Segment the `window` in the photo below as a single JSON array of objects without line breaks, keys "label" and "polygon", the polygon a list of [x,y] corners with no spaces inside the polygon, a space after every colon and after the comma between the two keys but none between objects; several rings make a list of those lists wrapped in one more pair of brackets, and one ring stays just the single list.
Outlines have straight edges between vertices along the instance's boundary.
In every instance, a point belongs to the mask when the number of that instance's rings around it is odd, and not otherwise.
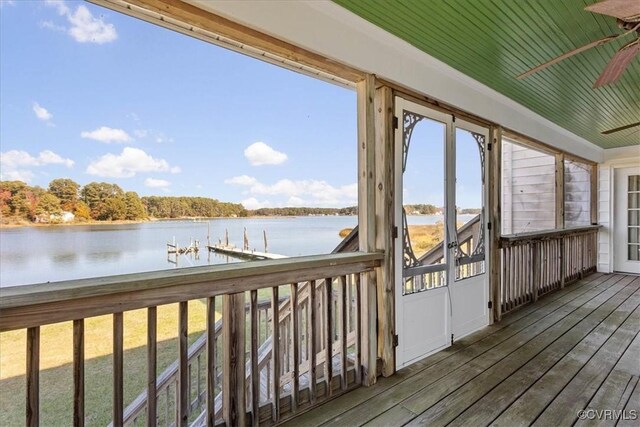
[{"label": "window", "polygon": [[555,204],[555,156],[516,143],[504,138],[502,146],[502,198],[501,202],[502,216],[502,234],[513,234],[543,230],[554,229],[556,213]]},{"label": "window", "polygon": [[564,223],[565,227],[571,227],[591,225],[591,165],[574,161],[564,160]]}]

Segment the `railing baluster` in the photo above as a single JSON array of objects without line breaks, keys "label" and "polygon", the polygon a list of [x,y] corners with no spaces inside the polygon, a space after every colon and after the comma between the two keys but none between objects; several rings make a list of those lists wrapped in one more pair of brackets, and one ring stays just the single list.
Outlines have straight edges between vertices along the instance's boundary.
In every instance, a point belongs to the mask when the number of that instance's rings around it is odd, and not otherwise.
[{"label": "railing baluster", "polygon": [[113,424],[115,427],[119,427],[123,425],[123,312],[113,313]]},{"label": "railing baluster", "polygon": [[259,339],[258,318],[259,314],[258,309],[258,290],[252,290],[250,294],[250,307],[251,323],[250,327],[251,331],[251,379],[252,401],[252,426],[259,426],[260,390],[260,373],[258,370],[258,353]]},{"label": "railing baluster", "polygon": [[179,426],[186,426],[188,422],[189,409],[189,382],[188,359],[188,302],[182,300],[179,304],[179,322],[178,329],[179,351],[179,363],[177,391],[177,422]]},{"label": "railing baluster", "polygon": [[75,427],[79,427],[84,426],[84,359],[85,355],[84,346],[84,319],[77,319],[73,321],[73,377],[74,389],[73,394],[73,423]]},{"label": "railing baluster", "polygon": [[299,328],[298,294],[298,284],[293,282],[290,286],[291,295],[290,300],[291,326],[292,358],[293,365],[291,370],[292,376],[291,408],[293,413],[297,412],[299,388],[299,364],[300,366],[299,351],[300,348],[299,343],[300,339]]},{"label": "railing baluster", "polygon": [[341,331],[340,333],[341,337],[341,387],[343,391],[347,389],[347,311],[346,301],[347,297],[346,286],[346,276],[339,276],[339,282],[340,288],[339,303],[341,319],[340,323]]},{"label": "railing baluster", "polygon": [[212,427],[215,425],[215,374],[216,370],[215,353],[216,348],[215,333],[215,325],[216,321],[215,316],[215,297],[209,297],[207,301],[206,328],[206,366],[207,390],[206,399],[207,421],[207,426]]},{"label": "railing baluster", "polygon": [[325,331],[326,344],[325,351],[324,376],[326,385],[326,395],[331,397],[332,393],[332,386],[331,388],[333,374],[332,370],[333,336],[333,321],[332,308],[333,302],[332,293],[332,278],[326,278],[324,290],[325,296],[325,305],[324,309],[325,315],[325,323],[324,325]]},{"label": "railing baluster", "polygon": [[26,358],[26,418],[26,426],[39,426],[39,376],[40,342],[40,327],[32,327],[27,329]]},{"label": "railing baluster", "polygon": [[150,427],[157,425],[156,413],[157,415],[157,389],[156,385],[157,371],[157,306],[147,308],[147,426]]},{"label": "railing baluster", "polygon": [[280,365],[280,337],[279,320],[280,316],[279,305],[279,288],[275,285],[272,289],[272,345],[273,381],[272,385],[273,389],[272,396],[272,417],[274,422],[279,421],[280,415],[280,378],[281,374]]},{"label": "railing baluster", "polygon": [[224,359],[223,384],[223,410],[225,422],[231,426],[244,426],[246,417],[245,356],[245,327],[246,323],[245,300],[244,292],[237,293],[223,296],[224,309],[223,336]]},{"label": "railing baluster", "polygon": [[316,286],[317,280],[309,281],[309,298],[308,296],[309,315],[307,323],[307,337],[309,369],[309,395],[311,404],[316,403],[316,356],[317,352],[316,347]]},{"label": "railing baluster", "polygon": [[361,280],[361,274],[354,274],[355,281],[354,285],[356,298],[355,299],[356,322],[355,329],[355,372],[356,382],[361,383],[363,382],[361,365],[362,356],[361,358],[361,325],[362,321],[361,308],[361,286],[360,288]]}]

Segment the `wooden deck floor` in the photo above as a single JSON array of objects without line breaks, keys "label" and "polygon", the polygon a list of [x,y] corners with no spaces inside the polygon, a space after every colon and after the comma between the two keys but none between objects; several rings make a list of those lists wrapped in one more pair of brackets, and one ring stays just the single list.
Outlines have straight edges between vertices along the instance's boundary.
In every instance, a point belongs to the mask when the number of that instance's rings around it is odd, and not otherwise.
[{"label": "wooden deck floor", "polygon": [[[380,378],[375,386],[367,388],[362,387],[291,420],[288,425],[295,426],[320,425],[343,426],[451,425],[477,426],[486,425],[507,426],[534,425],[539,426],[574,425],[640,425],[640,278],[636,276],[596,273],[506,317],[500,322],[463,339],[449,348],[406,368],[389,378]],[[625,418],[639,417],[634,420],[579,420],[577,414],[583,409],[606,410],[624,410]],[[615,414],[600,413],[602,418],[614,418]],[[588,412],[590,418],[597,413]]]}]

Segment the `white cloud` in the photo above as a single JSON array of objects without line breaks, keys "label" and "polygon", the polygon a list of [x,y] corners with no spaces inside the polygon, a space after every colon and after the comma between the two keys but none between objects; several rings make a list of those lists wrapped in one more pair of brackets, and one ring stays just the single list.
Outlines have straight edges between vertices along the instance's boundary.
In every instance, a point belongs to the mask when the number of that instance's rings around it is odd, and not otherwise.
[{"label": "white cloud", "polygon": [[149,132],[148,130],[144,129],[137,129],[133,131],[134,135],[138,138],[144,138],[148,136]]},{"label": "white cloud", "polygon": [[286,154],[275,150],[263,142],[256,142],[248,146],[243,153],[252,166],[269,165],[277,165],[285,162],[288,158]]},{"label": "white cloud", "polygon": [[[341,207],[357,204],[357,183],[336,187],[331,185],[325,181],[319,180],[296,180],[282,179],[273,184],[269,185],[260,182],[256,179],[245,175],[241,175],[225,180],[225,183],[248,187],[248,192],[253,195],[286,197],[286,203],[280,205],[293,206],[326,207]],[[255,198],[248,199],[251,203],[258,202]]]},{"label": "white cloud", "polygon": [[224,183],[229,184],[248,186],[251,185],[258,183],[256,178],[245,175],[241,175],[241,176],[232,177],[232,178],[224,180]]},{"label": "white cloud", "polygon": [[36,102],[34,102],[32,108],[37,118],[43,121],[48,122],[53,118],[53,115],[45,108],[41,106]]},{"label": "white cloud", "polygon": [[73,12],[63,0],[46,0],[45,4],[55,8],[60,16],[64,16],[70,25],[68,28],[59,26],[51,22],[42,24],[42,27],[58,31],[62,30],[66,32],[76,41],[82,43],[92,43],[101,44],[111,42],[117,39],[117,32],[113,24],[106,23],[103,19],[94,17],[88,8],[83,5],[79,5]]},{"label": "white cloud", "polygon": [[167,172],[176,173],[180,172],[180,167],[171,167],[166,160],[154,158],[139,148],[125,147],[120,155],[109,153],[90,163],[86,170],[88,174],[102,177],[119,178],[126,178],[135,176],[137,173],[156,172]]},{"label": "white cloud", "polygon": [[126,143],[132,141],[132,139],[123,129],[117,129],[103,126],[92,131],[85,131],[81,132],[81,138],[91,139],[106,143],[116,142],[117,143]]},{"label": "white cloud", "polygon": [[18,180],[29,182],[33,177],[33,172],[28,168],[59,164],[70,168],[74,165],[74,161],[63,157],[49,150],[45,150],[40,152],[36,158],[27,152],[19,150],[11,150],[9,151],[0,153],[0,163],[1,179]]},{"label": "white cloud", "polygon": [[144,185],[148,187],[155,188],[164,188],[170,186],[171,183],[169,181],[161,179],[150,178],[146,178],[144,182]]}]

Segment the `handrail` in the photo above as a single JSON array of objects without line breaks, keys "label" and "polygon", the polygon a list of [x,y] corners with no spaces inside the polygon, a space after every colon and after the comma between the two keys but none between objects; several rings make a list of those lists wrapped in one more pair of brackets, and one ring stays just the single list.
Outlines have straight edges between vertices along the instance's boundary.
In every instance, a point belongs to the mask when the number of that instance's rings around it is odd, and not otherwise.
[{"label": "handrail", "polygon": [[590,225],[586,226],[570,227],[562,229],[549,230],[521,233],[505,235],[501,235],[500,240],[500,246],[501,248],[521,243],[539,240],[554,239],[560,237],[594,231],[600,229],[602,225]]},{"label": "handrail", "polygon": [[371,253],[351,252],[242,263],[208,266],[111,276],[92,279],[83,279],[23,286],[0,288],[0,332],[84,318],[195,299],[218,296],[260,289],[267,283],[289,283],[324,278],[329,274],[336,276],[348,274],[355,269],[365,271],[373,269],[383,257],[383,253]]}]

